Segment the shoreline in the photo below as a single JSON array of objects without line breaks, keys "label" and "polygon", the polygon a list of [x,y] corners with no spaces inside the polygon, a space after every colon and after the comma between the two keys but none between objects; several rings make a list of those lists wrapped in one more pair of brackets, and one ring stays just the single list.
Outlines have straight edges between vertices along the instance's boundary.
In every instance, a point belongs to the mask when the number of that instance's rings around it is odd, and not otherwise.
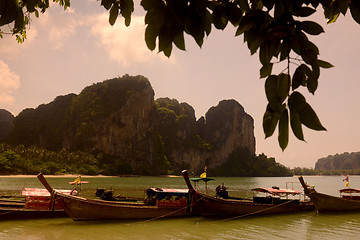
[{"label": "shoreline", "polygon": [[[120,177],[155,177],[155,176],[151,176],[133,175],[129,175],[115,176],[97,175],[80,175],[82,178],[101,178]],[[75,174],[65,174],[63,175],[44,175],[44,177],[49,178],[77,178],[79,175]],[[37,175],[0,175],[0,178],[37,178]],[[156,176],[157,177],[180,177],[182,176],[172,175],[164,175],[160,176]]]}]

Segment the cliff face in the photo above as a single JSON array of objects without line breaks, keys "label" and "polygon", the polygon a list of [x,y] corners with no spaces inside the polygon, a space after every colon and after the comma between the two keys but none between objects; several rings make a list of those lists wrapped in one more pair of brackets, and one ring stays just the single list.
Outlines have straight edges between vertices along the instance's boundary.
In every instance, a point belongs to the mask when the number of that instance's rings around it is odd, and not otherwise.
[{"label": "cliff face", "polygon": [[154,175],[174,172],[178,173],[185,168],[197,174],[202,172],[205,166],[213,169],[223,166],[234,152],[245,151],[250,155],[255,155],[255,147],[254,126],[252,117],[246,114],[242,106],[234,100],[225,100],[220,102],[218,106],[210,108],[205,116],[196,121],[194,109],[186,103],[180,103],[174,99],[164,98],[154,101],[154,92],[149,82],[145,77],[125,75],[121,78],[110,79],[85,88],[79,95],[73,94],[58,97],[51,103],[42,105],[35,109],[26,109],[15,118],[15,128],[6,140],[13,144],[35,145],[57,151],[64,149],[71,151],[83,151],[103,155],[101,164],[106,165],[113,170],[113,175],[122,172],[123,168],[129,168],[132,174]]},{"label": "cliff face", "polygon": [[0,109],[0,140],[4,139],[13,129],[14,125],[13,120],[14,122],[14,117],[11,113],[4,109]]},{"label": "cliff face", "polygon": [[205,135],[205,139],[216,146],[215,153],[211,158],[210,164],[215,167],[220,166],[226,162],[231,153],[241,148],[246,149],[250,152],[251,155],[255,155],[254,121],[252,117],[245,112],[243,107],[239,103],[234,100],[223,100],[215,107],[210,108],[206,115]]},{"label": "cliff face", "polygon": [[175,131],[174,135],[177,139],[178,144],[172,148],[168,155],[174,166],[177,166],[177,171],[185,168],[190,170],[191,172],[200,173],[203,171],[205,166],[213,169],[221,166],[229,160],[229,156],[234,152],[241,149],[246,149],[250,155],[255,156],[255,148],[254,125],[252,117],[246,113],[241,105],[234,100],[224,100],[219,103],[218,106],[210,108],[205,118],[201,118],[195,123],[195,113],[193,112],[188,119],[187,123],[178,128],[174,127]]},{"label": "cliff face", "polygon": [[[119,161],[129,163],[132,169],[138,173],[145,174],[150,174],[158,173],[156,168],[150,171],[149,166],[156,165],[153,154],[154,150],[153,148],[155,108],[154,107],[154,93],[148,81],[138,82],[137,90],[132,92],[127,92],[126,100],[116,109],[110,112],[107,116],[90,120],[85,123],[90,126],[91,135],[90,133],[82,150],[93,152],[100,152],[117,157]],[[79,140],[76,137],[66,148],[70,148]],[[79,132],[83,122],[78,127],[76,132]]]},{"label": "cliff face", "polygon": [[341,154],[330,155],[326,157],[318,159],[318,160],[315,165],[315,169],[318,170],[326,170],[347,169],[360,169],[360,152],[354,152],[350,153],[346,152]]}]

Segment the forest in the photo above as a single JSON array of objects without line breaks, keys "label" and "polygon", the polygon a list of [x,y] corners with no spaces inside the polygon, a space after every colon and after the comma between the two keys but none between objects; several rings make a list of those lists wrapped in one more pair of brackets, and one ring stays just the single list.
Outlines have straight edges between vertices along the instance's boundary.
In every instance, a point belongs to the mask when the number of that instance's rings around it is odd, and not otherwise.
[{"label": "forest", "polygon": [[[71,174],[90,175],[109,175],[113,176],[132,175],[131,165],[121,162],[113,164],[113,156],[108,156],[101,154],[95,155],[81,151],[71,152],[63,150],[57,152],[40,148],[35,146],[29,147],[25,147],[24,145],[12,146],[5,143],[0,143],[0,175],[9,175],[24,174],[35,175],[39,173],[55,175]],[[222,167],[218,169],[207,169],[211,176],[249,176],[253,177],[260,176],[288,176],[292,175],[290,169],[276,162],[274,158],[269,158],[263,154],[253,157],[244,151],[234,153],[227,163]],[[173,172],[171,174],[180,175],[180,172]]]}]

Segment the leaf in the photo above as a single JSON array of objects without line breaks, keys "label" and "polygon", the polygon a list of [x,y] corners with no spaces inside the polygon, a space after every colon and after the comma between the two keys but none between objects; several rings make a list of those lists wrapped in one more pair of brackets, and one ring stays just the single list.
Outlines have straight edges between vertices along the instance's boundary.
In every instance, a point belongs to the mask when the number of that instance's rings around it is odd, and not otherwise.
[{"label": "leaf", "polygon": [[125,19],[125,26],[129,26],[131,22],[131,15],[134,10],[134,5],[133,0],[120,0],[120,13]]},{"label": "leaf", "polygon": [[266,41],[262,43],[260,47],[260,53],[259,55],[260,61],[262,64],[263,65],[268,65],[270,62],[272,58],[270,51],[271,46],[270,45],[270,41]]},{"label": "leaf", "polygon": [[308,7],[302,7],[296,11],[294,15],[300,17],[307,17],[311,15],[316,12],[316,10],[312,8]]},{"label": "leaf", "polygon": [[37,9],[36,8],[34,12],[37,19],[38,17],[39,19],[39,13]]},{"label": "leaf", "polygon": [[152,52],[156,47],[156,39],[158,35],[158,30],[154,25],[150,25],[150,24],[146,27],[145,34],[145,41],[147,45],[147,46]]},{"label": "leaf", "polygon": [[182,30],[179,30],[177,35],[175,36],[174,41],[173,39],[175,45],[180,49],[185,51],[186,50],[185,48],[185,44],[184,35]]},{"label": "leaf", "polygon": [[262,0],[263,4],[267,9],[269,11],[273,8],[274,4],[274,0]]},{"label": "leaf", "polygon": [[249,31],[256,23],[252,16],[246,15],[241,19],[241,20],[237,29],[235,36],[238,36],[244,33],[245,32]]},{"label": "leaf", "polygon": [[114,1],[112,0],[101,0],[101,5],[104,6],[105,9],[108,10],[110,9]]},{"label": "leaf", "polygon": [[238,0],[239,5],[243,13],[244,12],[248,12],[250,9],[250,7],[247,0]]},{"label": "leaf", "polygon": [[165,6],[165,5],[164,1],[160,0],[141,0],[140,6],[141,5],[144,9],[144,10],[148,12],[154,9],[158,10],[164,6]]},{"label": "leaf", "polygon": [[251,55],[255,54],[257,50],[260,46],[262,43],[263,38],[262,38],[257,30],[253,29],[252,29],[250,30],[249,30],[245,36],[246,36],[248,48],[250,49]]},{"label": "leaf", "polygon": [[350,11],[353,18],[356,22],[360,24],[360,5],[359,1],[353,0],[350,3]]},{"label": "leaf", "polygon": [[341,13],[338,13],[332,16],[332,17],[328,19],[327,24],[333,23],[336,22],[336,21],[338,18],[340,14]]},{"label": "leaf", "polygon": [[112,27],[115,23],[119,13],[119,9],[117,5],[113,5],[110,10],[109,21],[109,22]]},{"label": "leaf", "polygon": [[285,60],[289,55],[291,49],[290,48],[288,40],[283,40],[282,44],[281,45],[280,60],[281,61]]},{"label": "leaf", "polygon": [[28,1],[24,1],[24,3],[28,12],[34,12],[35,10],[35,8],[36,4],[37,6],[38,0],[26,0]]},{"label": "leaf", "polygon": [[287,147],[289,139],[289,121],[288,110],[286,109],[284,109],[281,114],[281,116],[279,122],[279,128],[278,141],[280,146],[283,151]]},{"label": "leaf", "polygon": [[265,90],[267,98],[269,102],[269,103],[281,105],[283,102],[288,96],[290,88],[290,80],[288,75],[286,74],[279,74],[278,76],[272,75],[267,78],[265,82]]},{"label": "leaf", "polygon": [[277,97],[277,88],[278,76],[276,75],[271,75],[266,79],[265,84],[265,91],[268,102],[271,102],[276,101]]},{"label": "leaf", "polygon": [[310,105],[306,103],[303,107],[300,117],[301,122],[306,126],[311,129],[319,131],[322,130],[326,130],[322,125],[318,117],[315,112]]},{"label": "leaf", "polygon": [[293,91],[297,89],[298,87],[304,83],[306,78],[303,68],[300,65],[295,71],[293,75],[292,84],[292,89]]},{"label": "leaf", "polygon": [[312,69],[311,73],[309,73],[307,81],[307,88],[310,93],[314,94],[318,86],[318,80],[320,73],[319,66],[315,64],[312,64]]},{"label": "leaf", "polygon": [[318,35],[325,31],[323,30],[322,26],[315,22],[309,21],[305,21],[301,22],[301,29],[305,32],[311,35]]},{"label": "leaf", "polygon": [[302,141],[304,141],[303,131],[302,130],[302,126],[299,113],[297,112],[295,112],[290,109],[290,123],[292,131],[297,138]]},{"label": "leaf", "polygon": [[14,29],[14,33],[18,33],[22,31],[25,28],[24,15],[22,11],[19,11],[19,12],[15,20]]},{"label": "leaf", "polygon": [[260,78],[264,78],[270,75],[271,75],[273,64],[274,63],[268,63],[270,64],[263,65],[261,69],[260,70]]},{"label": "leaf", "polygon": [[165,26],[163,26],[159,31],[159,50],[160,52],[163,51],[165,55],[165,56],[170,57],[172,49],[172,38],[169,29]]},{"label": "leaf", "polygon": [[[5,4],[3,11],[0,16],[0,26],[2,26],[10,23],[14,21],[16,21],[15,20],[20,12],[22,12],[21,8],[18,5],[16,0],[7,0],[7,4]],[[2,1],[4,0],[0,0]]]},{"label": "leaf", "polygon": [[226,5],[226,9],[228,17],[228,19],[232,24],[234,26],[238,26],[242,17],[242,12],[241,10],[235,2],[228,2]]},{"label": "leaf", "polygon": [[321,60],[318,59],[317,62],[320,67],[325,68],[330,68],[334,67],[331,63]]},{"label": "leaf", "polygon": [[275,130],[280,117],[280,114],[276,112],[275,112],[269,107],[269,103],[268,106],[263,118],[263,129],[265,136],[265,138],[272,136]]},{"label": "leaf", "polygon": [[291,114],[298,114],[301,122],[303,124],[307,127],[311,129],[319,131],[322,130],[326,130],[322,125],[314,110],[311,107],[306,101],[305,97],[300,93],[295,91],[289,97],[288,103]]},{"label": "leaf", "polygon": [[225,8],[221,5],[217,5],[213,11],[213,23],[216,28],[219,29],[223,30],[226,26],[228,22],[228,20]]}]

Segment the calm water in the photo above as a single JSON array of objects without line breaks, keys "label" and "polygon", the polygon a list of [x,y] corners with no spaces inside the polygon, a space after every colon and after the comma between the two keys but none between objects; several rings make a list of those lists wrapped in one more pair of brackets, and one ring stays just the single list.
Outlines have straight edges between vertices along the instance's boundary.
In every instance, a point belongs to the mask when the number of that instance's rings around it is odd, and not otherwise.
[{"label": "calm water", "polygon": [[[206,219],[199,217],[176,219],[163,219],[151,221],[73,221],[69,218],[44,220],[28,220],[0,221],[0,239],[48,240],[67,239],[87,240],[98,239],[104,240],[111,239],[165,239],[169,240],[176,239],[315,239],[360,239],[360,213],[354,214],[318,214],[314,212],[258,217],[246,217],[233,220]],[[93,197],[97,187],[112,188],[118,194],[142,197],[144,189],[150,187],[187,188],[182,178],[150,177],[135,177],[133,178],[86,178],[90,183],[83,186],[82,194],[87,197]],[[251,197],[252,195],[249,189],[260,186],[265,187],[277,186],[286,188],[286,181],[291,188],[290,182],[294,182],[294,189],[301,189],[296,176],[286,178],[218,178],[207,185],[210,194],[216,186],[224,183],[228,188],[230,194],[243,197]],[[22,187],[42,187],[39,181],[35,178],[0,178],[0,195],[20,194]],[[344,187],[343,177],[322,177],[312,176],[303,178],[311,185],[315,185],[318,191],[338,196],[338,189]],[[75,179],[59,178],[48,178],[49,183],[56,188],[70,188],[68,182]],[[360,177],[350,176],[350,187],[360,187]],[[205,186],[201,184],[198,188],[205,192]]]}]

